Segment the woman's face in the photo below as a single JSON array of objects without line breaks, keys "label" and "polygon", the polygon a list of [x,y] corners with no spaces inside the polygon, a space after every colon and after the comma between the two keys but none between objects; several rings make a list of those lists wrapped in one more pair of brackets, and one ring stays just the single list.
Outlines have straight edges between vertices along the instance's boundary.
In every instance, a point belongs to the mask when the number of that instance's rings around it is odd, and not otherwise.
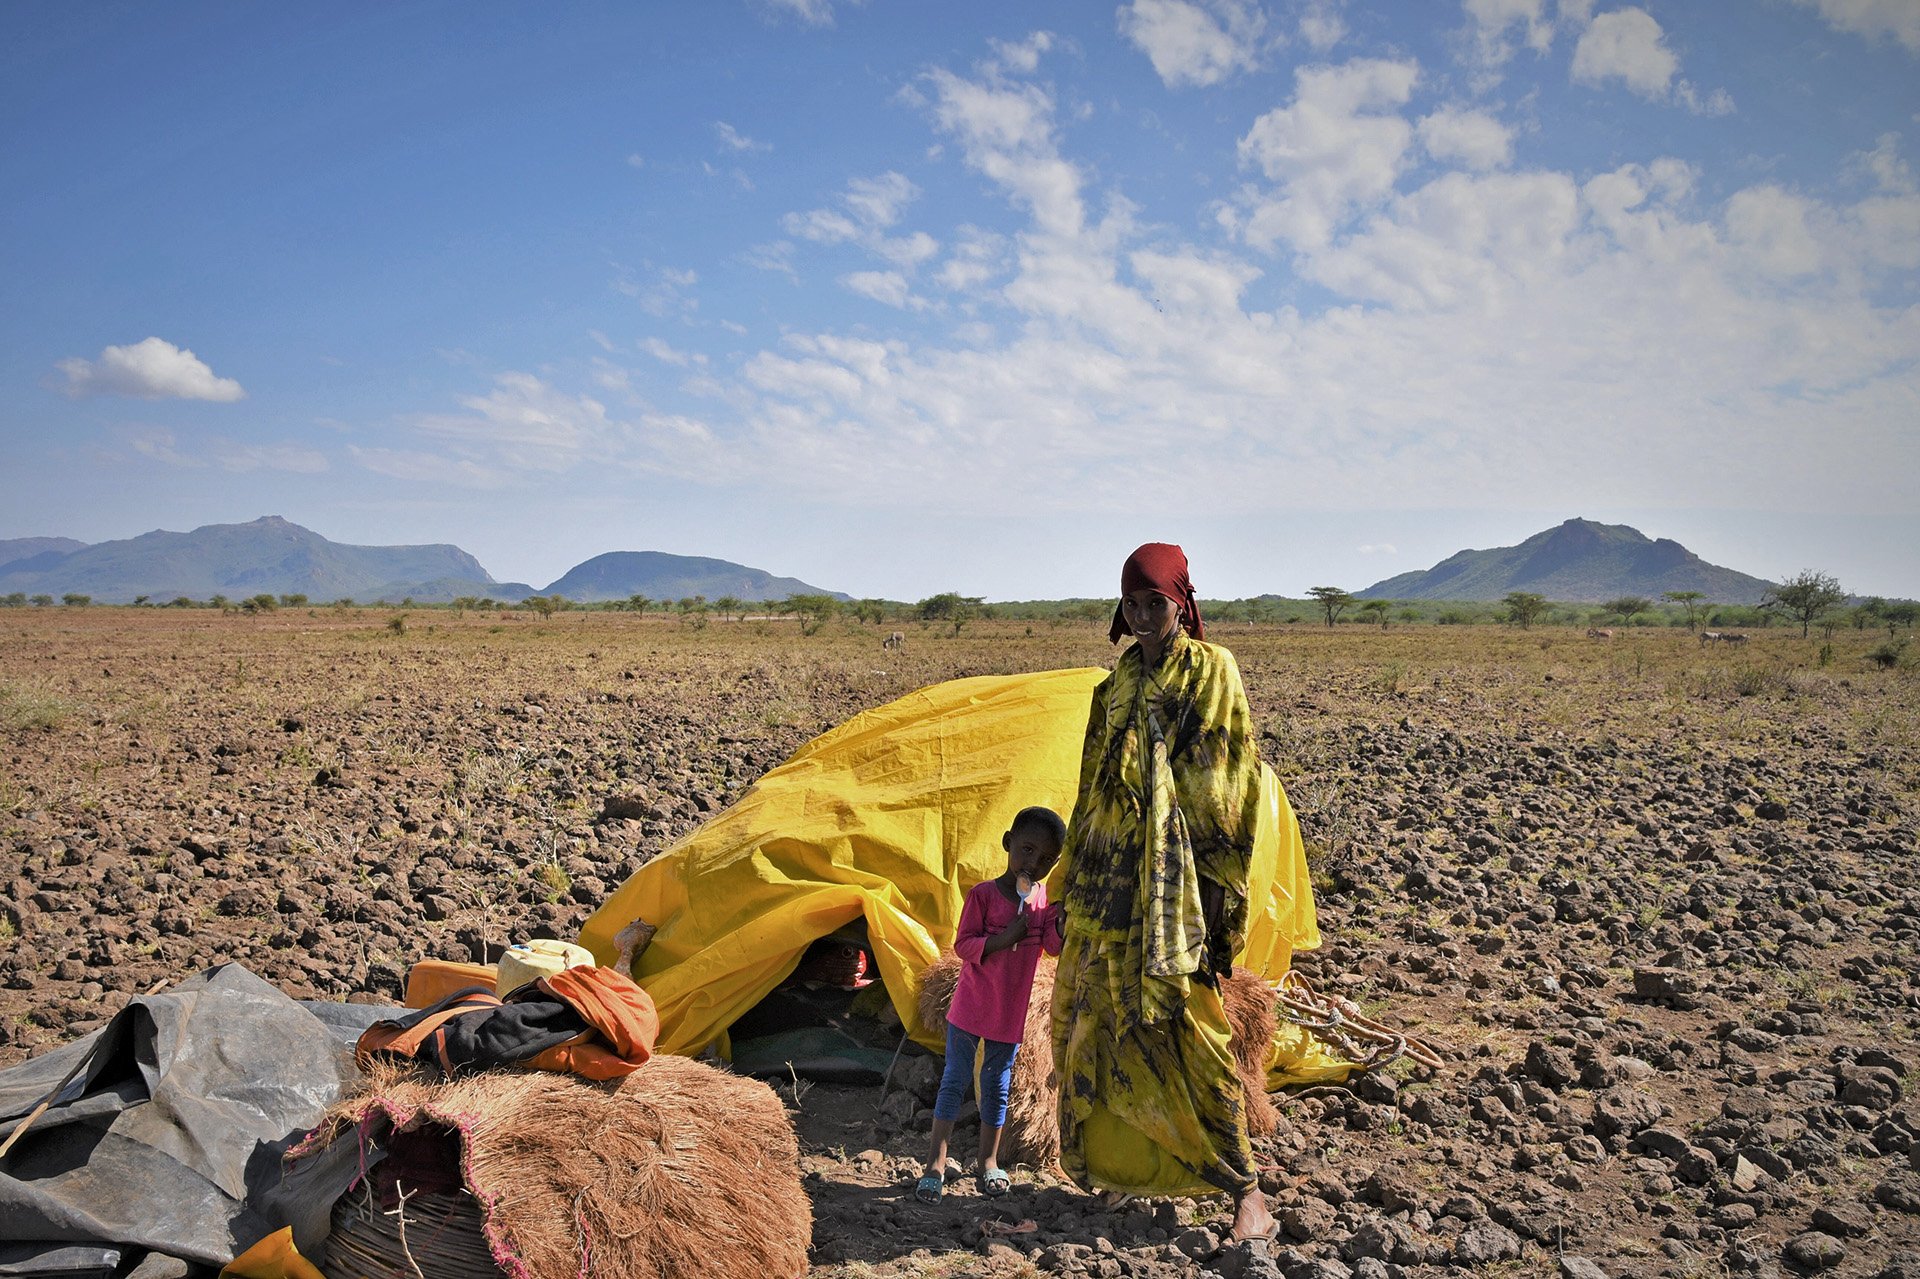
[{"label": "woman's face", "polygon": [[1168,643],[1179,625],[1178,608],[1170,598],[1150,589],[1141,589],[1126,594],[1122,599],[1123,617],[1129,630],[1138,641],[1157,651]]}]

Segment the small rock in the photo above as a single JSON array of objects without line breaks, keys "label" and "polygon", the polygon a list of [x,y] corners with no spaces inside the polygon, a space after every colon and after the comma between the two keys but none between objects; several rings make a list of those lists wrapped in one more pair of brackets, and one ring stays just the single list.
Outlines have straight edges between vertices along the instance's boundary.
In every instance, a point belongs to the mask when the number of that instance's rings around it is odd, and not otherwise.
[{"label": "small rock", "polygon": [[1469,1225],[1455,1241],[1454,1260],[1457,1265],[1475,1266],[1516,1259],[1521,1255],[1522,1247],[1521,1240],[1514,1232],[1493,1222],[1482,1220]]},{"label": "small rock", "polygon": [[1811,1223],[1814,1229],[1837,1238],[1865,1238],[1873,1232],[1872,1221],[1866,1210],[1858,1204],[1836,1204],[1816,1208],[1812,1214]]},{"label": "small rock", "polygon": [[1756,1189],[1770,1179],[1759,1167],[1742,1155],[1737,1155],[1729,1175],[1729,1181],[1734,1189],[1742,1193],[1748,1193]]},{"label": "small rock", "polygon": [[1875,1187],[1873,1191],[1874,1201],[1904,1214],[1920,1214],[1920,1178],[1910,1174],[1895,1174]]},{"label": "small rock", "polygon": [[1819,1231],[1810,1231],[1790,1238],[1783,1247],[1783,1256],[1788,1263],[1805,1270],[1816,1271],[1828,1269],[1838,1264],[1847,1254],[1846,1246],[1840,1240]]},{"label": "small rock", "polygon": [[1559,1258],[1558,1269],[1559,1279],[1610,1279],[1606,1271],[1598,1264],[1587,1257],[1569,1254],[1564,1254]]}]

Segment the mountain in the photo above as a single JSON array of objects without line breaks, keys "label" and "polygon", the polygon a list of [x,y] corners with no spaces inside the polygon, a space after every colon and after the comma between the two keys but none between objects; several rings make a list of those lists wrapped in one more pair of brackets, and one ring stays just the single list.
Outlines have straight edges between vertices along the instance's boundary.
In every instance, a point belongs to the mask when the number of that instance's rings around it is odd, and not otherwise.
[{"label": "mountain", "polygon": [[[126,602],[144,594],[158,601],[181,595],[202,599],[220,593],[237,599],[257,594],[304,594],[317,602],[346,597],[366,600],[403,598],[409,591],[392,592],[393,585],[451,579],[499,589],[477,559],[449,544],[375,547],[339,544],[279,517],[267,516],[245,524],[209,525],[184,533],[159,530],[128,539],[83,546],[42,564],[49,552],[0,568],[0,593],[88,594],[100,602]],[[430,598],[425,592],[410,592],[424,602]]]},{"label": "mountain", "polygon": [[71,553],[85,548],[87,544],[74,539],[61,537],[29,537],[13,539],[0,539],[0,574],[14,572],[37,571],[52,567]]},{"label": "mountain", "polygon": [[1441,600],[1499,600],[1512,591],[1530,591],[1558,601],[1597,603],[1631,594],[1656,599],[1666,591],[1698,590],[1717,604],[1757,604],[1771,584],[1762,579],[1708,563],[1672,539],[1649,539],[1631,526],[1603,524],[1576,518],[1530,537],[1516,546],[1458,552],[1429,569],[1390,577],[1355,594],[1360,598]]},{"label": "mountain", "polygon": [[728,596],[751,602],[775,600],[796,594],[830,594],[844,601],[845,594],[826,592],[797,579],[773,576],[763,571],[724,560],[647,551],[622,551],[602,554],[580,563],[546,588],[546,592],[584,603],[627,598],[636,594],[663,601],[701,595],[711,601]]}]

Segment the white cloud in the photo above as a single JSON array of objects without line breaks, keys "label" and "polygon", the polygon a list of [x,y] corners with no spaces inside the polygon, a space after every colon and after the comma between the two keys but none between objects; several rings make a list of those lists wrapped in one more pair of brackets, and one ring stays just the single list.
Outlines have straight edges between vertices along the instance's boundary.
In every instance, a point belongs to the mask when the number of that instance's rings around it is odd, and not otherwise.
[{"label": "white cloud", "polygon": [[68,378],[64,391],[71,396],[117,395],[146,399],[179,399],[231,402],[245,398],[246,393],[237,380],[219,377],[191,351],[178,347],[155,336],[130,345],[105,347],[94,361],[76,357],[61,360],[55,367]]},{"label": "white cloud", "polygon": [[722,146],[728,150],[743,153],[767,152],[771,150],[771,145],[754,139],[741,133],[730,123],[723,121],[716,121],[713,127],[716,135]]},{"label": "white cloud", "polygon": [[680,367],[687,367],[707,363],[707,358],[703,353],[684,351],[676,348],[658,337],[650,336],[639,340],[636,344],[640,350],[662,362]]},{"label": "white cloud", "polygon": [[331,467],[325,456],[312,448],[292,443],[272,444],[246,444],[218,440],[211,450],[215,464],[228,471],[238,473],[266,470],[303,474],[316,474],[328,471]]},{"label": "white cloud", "polygon": [[1456,161],[1469,167],[1482,170],[1504,166],[1512,160],[1512,131],[1490,113],[1451,107],[1444,107],[1420,119],[1418,130],[1420,141],[1430,155],[1440,161]]},{"label": "white cloud", "polygon": [[1665,97],[1679,69],[1679,59],[1666,44],[1663,30],[1653,17],[1639,8],[1626,8],[1599,15],[1580,37],[1573,55],[1572,74],[1574,81],[1599,86],[1609,79],[1619,79],[1637,95],[1657,100]]},{"label": "white cloud", "polygon": [[1325,53],[1346,36],[1347,28],[1340,9],[1346,0],[1307,0],[1298,25],[1300,39],[1317,53]]},{"label": "white cloud", "polygon": [[646,163],[645,158],[640,154],[636,152],[630,153],[625,157],[625,163],[630,167],[637,169],[641,169],[645,167]]},{"label": "white cloud", "polygon": [[1052,49],[1053,37],[1050,32],[1036,31],[1023,40],[1016,42],[989,40],[990,45],[994,50],[1000,68],[1019,74],[1032,75],[1038,68],[1040,57]]},{"label": "white cloud", "polygon": [[691,296],[689,292],[699,279],[695,270],[669,267],[657,268],[649,263],[644,265],[645,275],[638,275],[626,267],[617,264],[613,288],[618,292],[637,301],[648,314],[663,318],[670,315],[690,313],[698,308],[698,299]]},{"label": "white cloud", "polygon": [[766,0],[771,10],[778,14],[785,14],[795,18],[805,25],[814,26],[832,26],[834,22],[834,0]]},{"label": "white cloud", "polygon": [[588,396],[567,394],[539,378],[526,373],[510,372],[497,375],[491,393],[458,397],[466,413],[424,415],[413,423],[422,432],[487,455],[513,469],[537,471],[562,471],[618,439],[619,431],[600,402]]},{"label": "white cloud", "polygon": [[968,165],[1005,189],[1017,203],[1031,210],[1039,229],[1047,234],[1068,237],[1077,236],[1084,226],[1080,171],[1060,156],[1054,134],[1052,97],[1036,85],[966,80],[945,70],[936,68],[927,78],[935,94],[930,108],[939,127],[959,140]]},{"label": "white cloud", "polygon": [[1147,56],[1163,82],[1170,87],[1214,85],[1257,64],[1257,48],[1264,30],[1265,15],[1256,5],[1242,0],[1134,0],[1119,10],[1119,30]]},{"label": "white cloud", "polygon": [[460,488],[481,490],[498,489],[507,486],[515,477],[508,472],[485,466],[469,458],[451,457],[435,452],[349,445],[348,451],[358,465],[375,473],[415,483],[447,485]]},{"label": "white cloud", "polygon": [[1484,69],[1495,70],[1510,60],[1516,50],[1513,33],[1519,27],[1519,40],[1536,53],[1544,53],[1552,44],[1555,24],[1545,15],[1545,0],[1465,0],[1464,10],[1468,19],[1476,60]]},{"label": "white cloud", "polygon": [[1397,554],[1397,547],[1390,543],[1379,543],[1375,544],[1363,544],[1355,548],[1360,555],[1372,555],[1376,554],[1387,555]]},{"label": "white cloud", "polygon": [[1391,110],[1407,103],[1420,70],[1415,62],[1359,59],[1341,65],[1302,68],[1297,74],[1295,100],[1258,118],[1237,145],[1241,164],[1254,166],[1278,187],[1272,192],[1255,193],[1243,224],[1247,241],[1268,248],[1281,239],[1308,249],[1328,242],[1340,222],[1356,207],[1376,202],[1392,190],[1413,135],[1412,125]]},{"label": "white cloud", "polygon": [[841,283],[852,292],[883,304],[898,308],[924,309],[926,301],[913,294],[904,276],[895,271],[861,271],[842,276]]},{"label": "white cloud", "polygon": [[1892,131],[1880,134],[1872,151],[1857,153],[1851,157],[1849,167],[1857,173],[1866,175],[1880,191],[1895,194],[1911,193],[1917,189],[1913,170],[1899,152],[1900,135]]},{"label": "white cloud", "polygon": [[1801,6],[1813,9],[1831,25],[1840,30],[1872,39],[1887,37],[1894,39],[1910,51],[1920,53],[1920,5],[1910,0],[1796,0]]},{"label": "white cloud", "polygon": [[971,225],[963,225],[947,261],[940,268],[934,277],[943,287],[958,292],[965,292],[978,288],[1003,271],[1007,249],[1004,237]]},{"label": "white cloud", "polygon": [[899,172],[889,171],[875,177],[851,180],[842,201],[867,225],[878,228],[890,227],[898,221],[904,208],[921,194],[918,187]]}]

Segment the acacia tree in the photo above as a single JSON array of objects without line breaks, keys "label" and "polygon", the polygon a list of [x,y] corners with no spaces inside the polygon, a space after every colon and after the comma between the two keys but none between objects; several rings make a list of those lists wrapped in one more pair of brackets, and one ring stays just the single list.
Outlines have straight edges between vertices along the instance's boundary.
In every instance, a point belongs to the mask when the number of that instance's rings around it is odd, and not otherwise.
[{"label": "acacia tree", "polygon": [[1695,590],[1665,591],[1661,597],[1672,603],[1678,604],[1684,609],[1687,628],[1690,632],[1696,630],[1696,624],[1710,606],[1703,592]]},{"label": "acacia tree", "polygon": [[736,620],[741,620],[744,616],[744,605],[740,599],[731,595],[726,595],[715,600],[713,604],[714,609],[724,618],[730,615],[734,616]]},{"label": "acacia tree", "polygon": [[625,605],[626,610],[642,616],[655,602],[649,597],[643,594],[634,594],[629,597]]},{"label": "acacia tree", "polygon": [[983,602],[983,597],[967,597],[955,592],[946,592],[921,600],[916,607],[917,616],[924,621],[948,621],[952,623],[953,635],[957,637],[965,623],[981,613]]},{"label": "acacia tree", "polygon": [[1344,589],[1332,586],[1317,586],[1309,589],[1308,595],[1319,602],[1324,614],[1326,625],[1330,628],[1334,626],[1340,614],[1347,608],[1356,603],[1354,597]]},{"label": "acacia tree", "polygon": [[788,596],[782,603],[782,611],[796,615],[800,620],[801,633],[810,636],[816,634],[824,624],[840,611],[841,602],[833,596],[822,593],[800,593]]},{"label": "acacia tree", "polygon": [[1515,591],[1507,594],[1502,601],[1507,610],[1509,620],[1523,629],[1529,629],[1547,608],[1547,601],[1544,595],[1535,592]]},{"label": "acacia tree", "polygon": [[1359,613],[1366,616],[1369,621],[1377,622],[1383,630],[1388,628],[1388,615],[1392,606],[1388,600],[1374,599],[1366,602],[1359,607]]},{"label": "acacia tree", "polygon": [[1643,597],[1628,595],[1609,600],[1602,605],[1606,613],[1619,616],[1623,624],[1629,624],[1634,615],[1647,611],[1651,606],[1651,601]]},{"label": "acacia tree", "polygon": [[1809,636],[1811,625],[1846,599],[1846,593],[1837,579],[1831,575],[1808,569],[1780,584],[1768,588],[1761,602],[1762,609],[1780,612],[1802,623],[1804,639]]}]

